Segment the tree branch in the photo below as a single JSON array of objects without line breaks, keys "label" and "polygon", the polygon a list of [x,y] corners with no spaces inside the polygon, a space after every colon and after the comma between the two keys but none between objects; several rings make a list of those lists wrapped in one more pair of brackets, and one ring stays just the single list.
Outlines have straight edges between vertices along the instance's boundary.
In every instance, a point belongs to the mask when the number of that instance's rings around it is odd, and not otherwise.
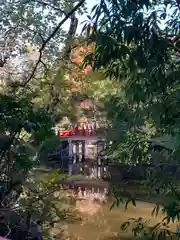
[{"label": "tree branch", "polygon": [[65,15],[67,15],[67,13],[59,8],[50,4],[50,3],[44,1],[38,0],[33,0],[33,1],[43,5],[51,8],[56,11],[58,11]]},{"label": "tree branch", "polygon": [[72,41],[77,29],[78,24],[78,20],[75,15],[75,12],[74,12],[71,17],[71,20],[69,29],[67,37],[65,44],[65,49],[64,51],[63,58],[68,60],[70,56],[71,50]]},{"label": "tree branch", "polygon": [[32,72],[26,81],[21,84],[20,87],[25,87],[31,80],[34,76],[38,67],[38,66],[41,62],[43,51],[46,47],[50,40],[54,37],[61,27],[74,13],[85,1],[86,0],[82,0],[68,13],[67,14],[59,23],[53,31],[44,41],[42,44],[41,48],[39,50],[39,57],[34,68]]}]

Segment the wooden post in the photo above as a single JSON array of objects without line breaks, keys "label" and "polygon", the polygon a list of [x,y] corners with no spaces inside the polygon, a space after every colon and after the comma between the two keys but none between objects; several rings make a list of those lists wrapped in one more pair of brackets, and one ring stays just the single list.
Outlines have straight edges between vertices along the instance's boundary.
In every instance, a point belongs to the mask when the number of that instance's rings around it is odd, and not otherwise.
[{"label": "wooden post", "polygon": [[85,160],[85,152],[86,146],[85,148],[86,144],[86,141],[84,139],[82,142],[82,162],[86,161]]},{"label": "wooden post", "polygon": [[72,171],[73,161],[72,157],[73,157],[72,141],[70,140],[68,141],[69,145],[69,160],[68,169],[69,175],[72,175]]},{"label": "wooden post", "polygon": [[98,173],[98,162],[99,164],[98,157],[98,142],[97,140],[96,147],[96,164],[97,174],[97,179],[99,174]]},{"label": "wooden post", "polygon": [[76,148],[76,163],[80,162],[79,161],[79,142],[80,141],[76,140],[76,146],[75,144]]}]

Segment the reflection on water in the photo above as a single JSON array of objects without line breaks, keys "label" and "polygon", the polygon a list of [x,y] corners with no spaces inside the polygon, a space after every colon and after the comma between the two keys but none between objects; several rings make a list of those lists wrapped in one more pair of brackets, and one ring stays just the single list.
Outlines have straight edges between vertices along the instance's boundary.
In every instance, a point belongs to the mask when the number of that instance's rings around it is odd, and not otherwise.
[{"label": "reflection on water", "polygon": [[[70,235],[70,239],[75,240],[93,240],[91,239],[98,240],[132,240],[134,239],[132,235],[131,231],[127,232],[120,232],[120,226],[122,223],[130,218],[137,218],[142,217],[144,221],[149,221],[150,226],[159,222],[159,220],[165,216],[162,214],[156,218],[151,215],[154,205],[149,203],[141,202],[137,202],[137,208],[129,204],[128,210],[125,211],[124,206],[110,210],[110,203],[104,201],[102,194],[100,198],[97,202],[96,198],[93,198],[93,193],[87,193],[86,197],[81,195],[82,199],[77,199],[76,206],[78,210],[82,215],[82,222],[68,224],[68,231]],[[100,201],[102,196],[103,201]],[[173,230],[174,226],[171,226]]]},{"label": "reflection on water", "polygon": [[[130,231],[124,233],[120,232],[120,226],[122,223],[130,218],[137,218],[142,217],[144,221],[149,220],[150,224],[155,224],[159,222],[164,216],[162,215],[157,218],[152,218],[151,213],[154,205],[149,203],[143,202],[137,202],[137,208],[129,204],[127,212],[124,210],[124,206],[110,210],[109,211],[111,203],[107,202],[106,195],[107,189],[102,189],[105,184],[99,183],[98,182],[98,186],[101,186],[101,190],[91,188],[91,192],[87,189],[77,189],[79,185],[84,187],[88,185],[84,180],[78,181],[76,179],[76,184],[73,183],[72,189],[67,183],[68,194],[68,199],[65,193],[67,191],[63,191],[64,195],[62,197],[62,190],[54,193],[54,197],[62,204],[62,199],[66,200],[67,204],[66,209],[71,208],[75,205],[71,204],[71,199],[74,204],[74,199],[69,198],[69,196],[74,196],[75,191],[77,190],[76,197],[76,209],[80,212],[82,216],[82,220],[78,216],[74,222],[72,216],[70,216],[71,222],[68,217],[67,230],[67,234],[71,236],[67,239],[74,240],[132,240],[134,239]],[[143,191],[142,188],[136,185],[132,187],[127,185],[121,190],[123,191],[127,189],[136,196],[137,192]],[[175,226],[171,225],[172,231],[175,231]],[[144,195],[147,195],[147,190],[143,193],[142,200]],[[93,184],[91,185],[95,186],[94,181]],[[60,228],[58,224],[58,229]],[[58,239],[63,239],[59,237]]]},{"label": "reflection on water", "polygon": [[90,191],[90,189],[86,189],[82,190],[83,189],[79,188],[77,193],[76,208],[80,213],[89,215],[91,216],[95,214],[101,209],[101,205],[106,202],[107,198],[107,190],[106,188],[102,191],[99,190],[95,192],[95,190],[93,187]]},{"label": "reflection on water", "polygon": [[[77,188],[75,196],[76,196],[76,209],[80,213],[81,221],[76,222],[67,222],[67,230],[71,240],[119,240],[133,240],[132,232],[130,229],[126,232],[120,232],[120,227],[122,223],[126,221],[130,218],[137,218],[141,217],[144,221],[148,221],[150,225],[154,225],[164,218],[163,213],[156,218],[151,215],[154,205],[146,202],[137,202],[137,206],[135,207],[129,204],[126,212],[123,204],[119,208],[115,208],[110,211],[111,203],[107,199],[107,189],[95,189]],[[175,226],[171,225],[171,228],[174,232]],[[76,191],[71,189],[70,191],[74,192]]]}]

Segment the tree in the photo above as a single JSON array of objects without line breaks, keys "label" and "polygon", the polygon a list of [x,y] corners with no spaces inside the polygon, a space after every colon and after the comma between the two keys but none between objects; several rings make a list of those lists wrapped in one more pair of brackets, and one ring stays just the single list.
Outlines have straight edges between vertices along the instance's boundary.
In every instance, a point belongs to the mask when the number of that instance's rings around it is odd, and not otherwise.
[{"label": "tree", "polygon": [[[176,139],[176,146],[169,156],[169,161],[173,161],[174,157],[179,151],[179,134],[180,130],[179,121],[179,103],[180,49],[179,23],[180,4],[178,0],[166,1],[119,1],[103,0],[93,8],[94,14],[93,19],[95,26],[93,38],[96,43],[93,59],[93,65],[94,69],[104,69],[106,75],[115,81],[119,82],[121,90],[117,95],[112,98],[110,103],[113,122],[115,123],[119,122],[122,135],[118,139],[116,148],[123,159],[130,164],[143,163],[149,161],[148,155],[149,153],[148,141],[154,136],[161,136],[167,134]],[[151,172],[149,182],[151,187],[170,199],[170,203],[165,201],[162,208],[166,212],[168,221],[171,220],[179,219],[179,192],[177,189],[177,183],[172,176],[168,178],[162,175],[162,170],[155,173]]]},{"label": "tree", "polygon": [[[14,39],[16,39],[19,44],[19,50],[22,50],[21,46],[26,43],[33,44],[41,46],[45,39],[47,39],[56,27],[58,21],[60,22],[64,16],[68,15],[68,14],[78,2],[73,0],[68,2],[60,1],[43,1],[35,0],[29,1],[23,0],[21,1],[2,1],[1,4],[2,13],[1,18],[2,25],[1,26],[1,32],[3,33],[7,30],[12,32],[14,35]],[[59,52],[59,47],[66,38],[66,33],[62,29],[62,25],[58,27],[59,33],[55,37],[50,39],[52,42],[50,47],[48,50],[52,57],[56,57]],[[85,4],[85,0],[80,5],[81,7],[77,9],[77,14],[82,14],[86,9]],[[74,29],[71,28],[72,34],[75,34]],[[74,12],[72,15],[72,19],[74,19]],[[69,17],[71,18],[71,14]]]},{"label": "tree", "polygon": [[[28,172],[33,166],[37,165],[37,159],[35,158],[39,144],[42,144],[45,139],[53,135],[52,128],[53,124],[50,117],[44,109],[38,108],[28,101],[26,98],[22,97],[14,98],[14,97],[1,94],[0,98],[1,112],[1,119],[0,123],[1,129],[0,151],[1,157],[0,165],[1,173],[1,177],[0,182],[1,186],[0,205],[0,209],[1,219],[4,219],[5,231],[3,225],[1,228],[1,234],[7,235],[8,224],[12,228],[12,222],[6,222],[9,220],[7,218],[8,214],[15,214],[16,211],[11,210],[19,197],[19,196],[23,190],[22,185],[26,178]],[[31,145],[30,140],[31,136],[33,136],[33,142]],[[4,209],[7,209],[7,216]],[[26,138],[23,136],[26,132]]]},{"label": "tree", "polygon": [[[94,68],[104,66],[108,75],[117,79],[122,80],[123,87],[126,92],[127,100],[139,106],[143,104],[144,110],[148,108],[150,117],[157,123],[161,122],[159,129],[164,130],[163,125],[164,121],[168,122],[169,127],[165,129],[171,132],[174,128],[175,116],[171,118],[166,112],[168,108],[172,107],[169,100],[179,93],[177,89],[179,76],[179,28],[178,21],[179,7],[177,1],[155,3],[140,1],[133,4],[125,1],[123,3],[107,1],[101,1],[101,9],[100,22],[97,26],[96,49],[94,59]],[[167,10],[172,8],[173,14],[166,16]],[[163,111],[157,120],[157,109]],[[163,18],[165,27],[161,30],[160,25]],[[145,7],[145,10],[141,10]],[[152,110],[154,107],[155,111]],[[107,10],[107,5],[109,6]]]},{"label": "tree", "polygon": [[[46,2],[40,1],[5,1],[0,3],[0,7],[2,11],[0,32],[1,38],[0,68],[1,72],[1,85],[0,100],[1,115],[0,120],[0,162],[1,174],[0,185],[1,189],[0,194],[0,213],[2,222],[0,225],[0,235],[15,239],[20,237],[27,240],[32,221],[36,218],[36,214],[43,209],[50,214],[50,210],[43,201],[53,202],[52,197],[53,192],[57,186],[53,175],[52,179],[48,179],[47,185],[37,184],[34,178],[33,185],[28,185],[26,181],[33,180],[28,174],[32,168],[40,162],[39,157],[46,140],[55,136],[52,127],[65,115],[67,115],[72,111],[66,107],[71,101],[67,91],[69,85],[63,81],[66,74],[66,66],[62,60],[65,55],[68,59],[68,55],[70,43],[75,35],[77,25],[76,10],[80,13],[82,9],[85,10],[84,0],[80,1],[76,5],[76,1],[65,2],[59,1]],[[70,18],[70,28],[68,34],[62,30],[62,25]],[[65,45],[65,50],[59,48],[60,42]],[[55,174],[59,181],[59,173]],[[54,212],[58,210],[53,206]]]},{"label": "tree", "polygon": [[[178,120],[178,111],[177,106],[178,102],[179,56],[179,28],[178,21],[179,7],[178,2],[174,1],[157,3],[148,1],[147,3],[143,1],[131,3],[126,1],[122,2],[101,1],[100,5],[94,8],[95,14],[94,19],[99,19],[99,23],[96,27],[95,32],[96,47],[93,62],[95,68],[99,68],[104,67],[106,74],[112,78],[120,80],[122,89],[124,93],[126,106],[119,109],[131,110],[132,115],[130,120],[128,117],[128,121],[132,121],[131,127],[137,134],[140,133],[145,122],[149,122],[154,125],[156,135],[169,134],[177,136],[179,127]],[[163,18],[165,22],[163,28],[160,27]],[[167,11],[172,11],[174,14],[168,14]]]}]

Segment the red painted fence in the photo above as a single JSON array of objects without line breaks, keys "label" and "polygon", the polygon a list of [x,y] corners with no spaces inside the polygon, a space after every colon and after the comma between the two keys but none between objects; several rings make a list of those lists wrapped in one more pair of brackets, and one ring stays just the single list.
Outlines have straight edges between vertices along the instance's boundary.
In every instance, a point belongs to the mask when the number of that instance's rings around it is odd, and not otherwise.
[{"label": "red painted fence", "polygon": [[58,136],[91,136],[93,134],[94,130],[91,124],[87,123],[83,124],[81,127],[77,124],[74,128],[72,128],[62,131],[58,131]]}]

